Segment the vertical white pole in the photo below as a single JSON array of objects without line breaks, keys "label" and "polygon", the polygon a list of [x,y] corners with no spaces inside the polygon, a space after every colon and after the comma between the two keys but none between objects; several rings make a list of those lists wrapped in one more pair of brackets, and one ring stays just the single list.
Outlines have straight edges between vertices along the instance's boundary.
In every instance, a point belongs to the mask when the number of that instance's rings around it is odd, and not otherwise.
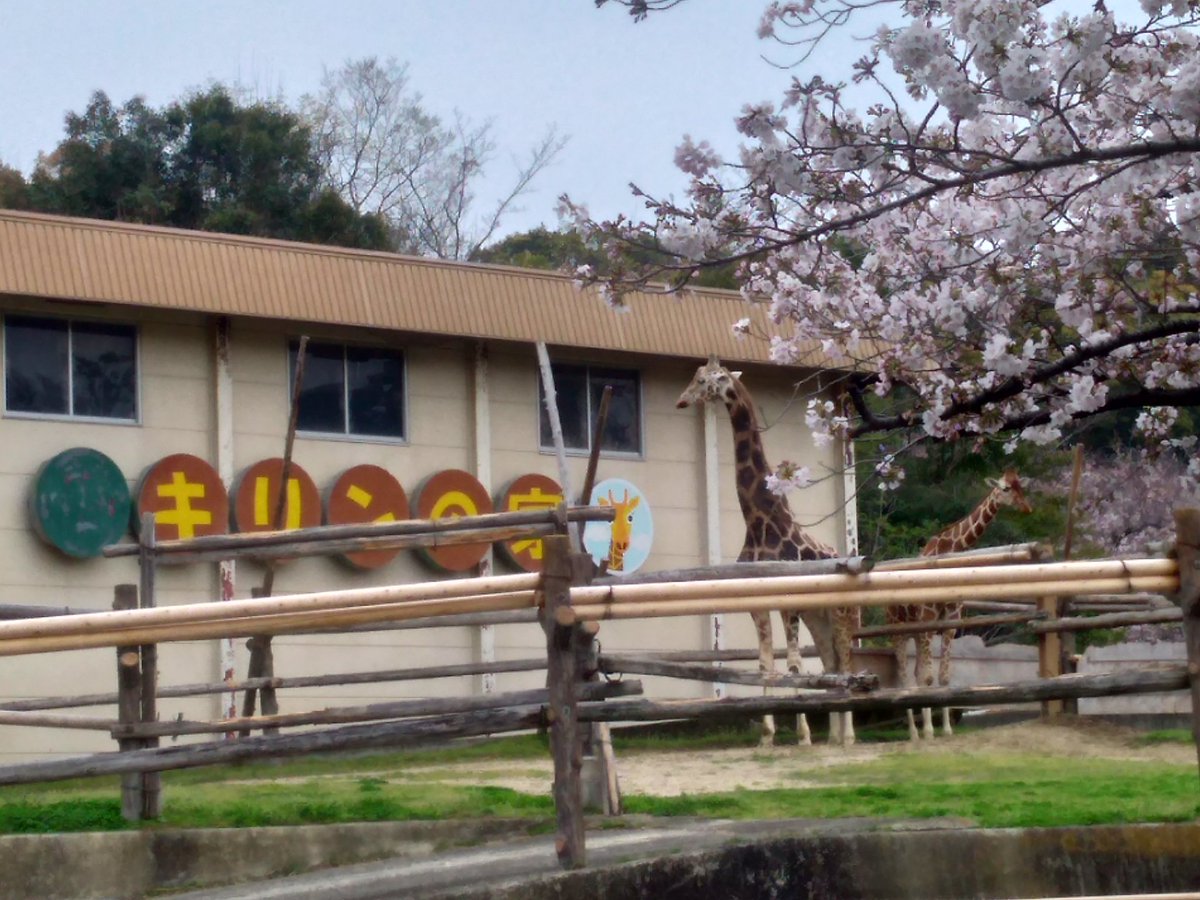
[{"label": "vertical white pole", "polygon": [[[706,403],[703,407],[703,430],[704,488],[706,561],[708,565],[719,565],[721,561],[721,534],[719,468],[719,451],[717,433],[717,410],[713,404]],[[724,619],[721,613],[713,613],[709,619],[709,647],[714,650],[720,650],[725,648]],[[712,687],[713,696],[719,699],[727,695],[724,683],[713,682]]]},{"label": "vertical white pole", "polygon": [[[229,318],[222,316],[216,321],[214,386],[216,406],[216,469],[227,490],[232,490],[234,475],[234,428],[233,383],[231,368],[231,326]],[[235,651],[233,638],[223,638],[218,641],[220,678],[228,683],[235,681]],[[219,596],[222,601],[235,599],[235,560],[225,560],[218,563],[219,581]],[[237,717],[236,694],[232,691],[221,696],[221,715],[230,718]]]},{"label": "vertical white pole", "polygon": [[[475,345],[473,375],[474,451],[474,466],[476,478],[490,491],[492,487],[489,379],[489,362],[488,349],[485,343],[479,342]],[[490,625],[480,625],[478,633],[479,663],[495,662],[495,628]],[[490,545],[477,567],[480,577],[491,576],[493,563],[493,550]],[[489,672],[481,674],[479,688],[483,694],[493,693],[496,688],[496,673]]]}]

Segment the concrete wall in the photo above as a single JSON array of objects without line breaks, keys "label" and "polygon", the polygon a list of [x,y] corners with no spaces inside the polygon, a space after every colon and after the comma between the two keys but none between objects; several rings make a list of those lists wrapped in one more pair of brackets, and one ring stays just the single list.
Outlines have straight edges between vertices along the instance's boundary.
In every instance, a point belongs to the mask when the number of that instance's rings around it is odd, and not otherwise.
[{"label": "concrete wall", "polygon": [[[0,428],[0,602],[109,608],[115,583],[138,581],[133,560],[70,560],[41,541],[31,529],[26,505],[32,479],[40,464],[68,447],[91,447],[112,457],[134,488],[144,469],[168,453],[189,452],[217,464],[215,323],[206,317],[164,311],[121,312],[139,328],[140,423],[133,425],[4,417]],[[348,466],[371,463],[391,471],[411,496],[423,478],[448,467],[473,470],[475,463],[474,346],[463,340],[328,328],[312,330],[291,322],[235,320],[231,333],[234,472],[283,452],[289,396],[288,341],[297,337],[401,347],[406,356],[408,437],[405,443],[299,436],[293,457],[323,490]],[[553,358],[639,369],[642,381],[644,454],[602,456],[598,477],[622,477],[641,487],[653,510],[656,538],[645,571],[706,563],[703,412],[675,409],[675,399],[694,373],[695,361],[575,352]],[[480,635],[476,628],[279,638],[275,645],[276,673],[292,675],[472,662],[480,658]],[[557,478],[555,457],[538,447],[538,373],[533,346],[499,344],[488,348],[488,408],[492,491],[518,475],[536,471]],[[94,650],[0,659],[0,699],[114,690],[112,650]],[[838,468],[835,451],[813,447],[802,424],[805,396],[795,396],[788,374],[765,366],[743,376],[762,407],[769,460],[792,459],[821,472]],[[414,553],[404,552],[384,568],[363,573],[336,559],[306,558],[278,567],[275,594],[439,579]],[[449,680],[282,691],[281,711],[403,697],[469,693],[480,688],[477,677]],[[698,649],[710,646],[708,617],[606,624],[600,637],[607,650]],[[6,728],[0,731],[0,762],[113,747],[103,733]],[[717,419],[721,560],[733,561],[740,550],[744,529],[735,491],[731,432],[723,408]],[[221,677],[217,641],[164,645],[160,650],[161,684],[216,680]],[[841,478],[833,477],[792,498],[793,507],[819,538],[838,547],[842,541]],[[157,602],[163,605],[218,599],[216,565],[162,568]],[[495,655],[499,660],[540,656],[545,652],[540,628],[532,625],[495,627]],[[0,297],[0,311],[111,319],[111,313],[76,304],[41,304]],[[205,718],[219,714],[220,697],[160,701],[161,718]],[[753,648],[756,642],[748,616],[731,616],[726,623],[726,646]],[[707,686],[647,678],[647,689],[665,697],[708,695]],[[236,595],[242,598],[263,579],[264,568],[252,562],[237,564]],[[536,686],[544,676],[534,673],[497,676],[498,691]],[[586,456],[569,457],[570,481],[577,491],[585,478]],[[245,674],[247,656],[239,639],[235,671]],[[497,560],[496,572],[512,571]]]}]

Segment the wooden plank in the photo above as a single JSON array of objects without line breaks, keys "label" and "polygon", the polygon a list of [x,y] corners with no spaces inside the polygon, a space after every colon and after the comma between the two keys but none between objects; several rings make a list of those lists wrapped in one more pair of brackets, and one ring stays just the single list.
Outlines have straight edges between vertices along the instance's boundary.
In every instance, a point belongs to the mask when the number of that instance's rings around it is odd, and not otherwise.
[{"label": "wooden plank", "polygon": [[1192,729],[1199,764],[1200,760],[1200,508],[1185,508],[1175,510],[1176,542],[1176,553],[1179,564],[1181,584],[1177,599],[1181,607],[1192,705]]},{"label": "wooden plank", "polygon": [[[173,557],[182,555],[189,559],[222,559],[273,554],[282,545],[314,543],[326,545],[335,541],[364,539],[370,541],[393,537],[426,537],[432,542],[458,532],[468,531],[473,533],[466,543],[480,540],[479,531],[556,524],[561,513],[556,509],[534,509],[449,519],[413,519],[390,522],[318,526],[312,528],[270,532],[239,533],[200,537],[189,540],[159,541],[155,551],[165,564]],[[568,521],[611,521],[615,513],[611,507],[570,507],[566,513]],[[118,544],[103,548],[105,557],[137,556],[139,549],[137,544]],[[327,553],[326,549],[316,549],[313,554]]]},{"label": "wooden plank", "polygon": [[[251,729],[262,729],[264,734],[277,733],[280,727],[341,724],[434,715],[447,715],[466,712],[545,704],[548,700],[547,688],[461,697],[415,699],[345,707],[334,707],[306,712],[242,717],[212,722],[184,721],[125,726],[110,722],[109,727],[116,736],[175,736],[219,733],[237,731],[247,735]],[[635,679],[612,683],[592,682],[579,685],[579,695],[582,699],[597,700],[642,694],[642,684]]]},{"label": "wooden plank", "polygon": [[1055,679],[1015,682],[1007,684],[965,687],[929,687],[843,695],[773,696],[663,702],[635,701],[580,704],[578,713],[580,721],[662,721],[680,719],[738,718],[777,714],[852,712],[952,706],[981,706],[1033,702],[1054,698],[1114,696],[1184,690],[1189,686],[1188,667],[1180,665],[1154,669],[1092,675],[1065,675]]},{"label": "wooden plank", "polygon": [[339,727],[287,735],[257,736],[235,741],[224,740],[60,759],[0,767],[0,784],[23,784],[85,777],[183,769],[244,761],[350,750],[397,749],[459,738],[526,730],[538,727],[544,722],[540,706],[486,711],[404,721]]},{"label": "wooden plank", "polygon": [[1097,629],[1122,627],[1140,624],[1163,624],[1183,621],[1184,616],[1180,609],[1172,608],[1143,612],[1126,612],[1088,616],[1058,618],[1030,625],[1030,630],[1037,633],[1074,632]]},{"label": "wooden plank", "polygon": [[599,657],[600,670],[606,673],[653,675],[683,679],[746,685],[819,690],[863,691],[877,689],[879,685],[878,676],[869,673],[844,675],[834,674],[768,674],[693,663],[673,662],[630,655],[605,655]]},{"label": "wooden plank", "polygon": [[1020,613],[991,616],[976,616],[952,620],[938,619],[927,622],[908,622],[891,625],[863,627],[854,633],[855,637],[861,638],[944,631],[949,623],[954,622],[951,626],[962,630],[1010,624],[1023,624],[1045,618],[1045,612]]},{"label": "wooden plank", "polygon": [[[140,609],[153,609],[156,605],[156,562],[154,551],[156,540],[155,514],[147,512],[142,515],[139,542],[141,550],[139,557],[140,581],[138,600]],[[155,643],[143,643],[139,649],[141,660],[141,677],[140,720],[143,724],[153,724],[157,718],[157,647]],[[155,819],[162,817],[161,775],[156,772],[142,773],[142,818]],[[158,737],[141,738],[141,748],[153,748],[159,745]]]},{"label": "wooden plank", "polygon": [[558,624],[555,612],[569,605],[572,579],[570,540],[566,535],[553,535],[544,540],[543,601],[543,625],[547,642],[547,684],[549,692],[547,715],[550,725],[550,740],[554,766],[553,796],[555,801],[557,826],[556,853],[561,866],[568,868],[584,867],[586,860],[581,773],[583,752],[582,735],[577,717],[578,643],[583,630],[572,626],[565,627]]}]

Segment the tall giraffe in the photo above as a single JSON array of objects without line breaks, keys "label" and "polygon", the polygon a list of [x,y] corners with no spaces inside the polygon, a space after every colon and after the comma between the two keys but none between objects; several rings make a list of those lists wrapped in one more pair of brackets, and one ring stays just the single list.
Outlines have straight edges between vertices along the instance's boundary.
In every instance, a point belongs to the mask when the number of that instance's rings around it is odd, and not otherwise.
[{"label": "tall giraffe", "polygon": [[[811,536],[795,520],[786,498],[767,489],[767,477],[772,471],[766,462],[755,403],[738,376],[713,359],[698,368],[696,374],[677,400],[678,409],[710,402],[722,402],[728,410],[733,431],[737,493],[746,526],[745,542],[737,561],[812,560],[835,557],[838,552]],[[826,672],[850,673],[852,636],[860,621],[857,607],[780,613],[786,634],[788,670],[800,672],[799,623],[802,619],[812,637]],[[770,616],[767,612],[751,612],[758,638],[760,672],[765,675],[775,672],[774,653]],[[831,736],[848,745],[855,741],[851,713],[831,717]],[[773,716],[765,716],[763,742],[770,743],[775,735]],[[799,721],[801,743],[810,743],[808,724],[802,715]]]},{"label": "tall giraffe", "polygon": [[[967,516],[944,529],[929,540],[920,552],[921,557],[968,550],[975,545],[1002,507],[1011,506],[1025,513],[1032,511],[1015,470],[1010,469],[999,479],[988,481],[991,491]],[[933,622],[939,619],[957,621],[962,618],[962,602],[952,602],[886,607],[886,622],[891,625],[906,622]],[[914,637],[916,649],[915,680],[918,685],[932,685],[932,632],[922,632]],[[949,685],[951,662],[951,645],[956,629],[952,626],[942,631],[938,676],[938,685]],[[895,635],[892,639],[898,674],[903,681],[907,680],[908,669],[906,659],[908,635]],[[927,739],[933,737],[932,710],[926,706],[922,711],[922,735]],[[909,708],[906,712],[910,739],[919,740],[913,711]],[[949,707],[942,708],[942,731],[946,736],[952,733]]]}]

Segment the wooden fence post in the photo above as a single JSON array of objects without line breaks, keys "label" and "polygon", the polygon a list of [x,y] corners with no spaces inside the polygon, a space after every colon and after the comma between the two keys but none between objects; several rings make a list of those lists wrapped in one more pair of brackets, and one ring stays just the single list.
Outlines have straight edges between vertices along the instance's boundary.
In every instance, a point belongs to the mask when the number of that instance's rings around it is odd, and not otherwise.
[{"label": "wooden fence post", "polygon": [[565,868],[579,868],[586,864],[581,774],[583,753],[582,732],[577,717],[576,687],[580,676],[578,643],[583,630],[575,626],[560,626],[554,614],[558,608],[569,605],[572,570],[570,539],[563,533],[543,538],[544,549],[542,622],[547,640],[547,684],[549,695],[547,715],[550,726],[550,742],[554,765],[553,797],[555,801],[557,824],[556,851],[560,864]]},{"label": "wooden fence post", "polygon": [[[153,608],[156,604],[155,577],[156,564],[155,547],[156,542],[154,513],[146,513],[142,516],[139,540],[140,585],[138,599],[141,608]],[[141,673],[140,719],[144,723],[154,723],[157,719],[157,644],[145,644],[140,647]],[[147,772],[142,774],[142,818],[160,818],[162,809],[161,786],[161,772]],[[141,739],[140,747],[151,748],[159,746],[159,739],[155,737]]]},{"label": "wooden fence post", "polygon": [[[1063,646],[1062,635],[1058,632],[1041,632],[1037,634],[1038,644],[1038,676],[1043,679],[1058,677],[1064,673]],[[1045,616],[1046,621],[1053,621],[1061,616],[1062,600],[1056,596],[1039,597],[1036,602],[1036,609]],[[1055,699],[1042,701],[1041,706],[1041,717],[1046,719],[1060,717],[1066,711],[1062,700]],[[1031,549],[1030,558],[1032,563],[1042,562],[1053,556],[1051,551],[1036,547]]]},{"label": "wooden fence post", "polygon": [[[116,650],[118,693],[118,717],[122,725],[133,725],[139,722],[141,717],[141,659],[138,646],[118,646]],[[121,776],[122,817],[128,821],[138,821],[142,818],[143,806],[142,773],[128,773]],[[115,587],[113,605],[113,610],[128,610],[138,608],[137,585],[121,584]],[[138,750],[142,747],[141,739],[125,737],[117,739],[120,751]]]},{"label": "wooden fence post", "polygon": [[[263,678],[273,678],[273,654],[270,635],[257,635],[249,638],[245,643],[250,655],[247,675],[248,679]],[[242,717],[250,717],[254,715],[256,695],[262,715],[275,715],[279,710],[275,688],[265,686],[259,689],[247,688],[244,694],[242,713]],[[265,594],[262,588],[254,587],[251,592],[253,598],[262,598]],[[278,734],[278,727],[270,726],[263,729],[263,734]],[[250,729],[242,729],[241,734],[246,737],[250,734]]]},{"label": "wooden fence post", "polygon": [[1198,763],[1200,763],[1200,508],[1184,508],[1175,510],[1176,538],[1176,554],[1179,566],[1180,590],[1177,599],[1183,611],[1183,626],[1186,645],[1188,674],[1190,682],[1192,709],[1192,731],[1197,750]]}]

